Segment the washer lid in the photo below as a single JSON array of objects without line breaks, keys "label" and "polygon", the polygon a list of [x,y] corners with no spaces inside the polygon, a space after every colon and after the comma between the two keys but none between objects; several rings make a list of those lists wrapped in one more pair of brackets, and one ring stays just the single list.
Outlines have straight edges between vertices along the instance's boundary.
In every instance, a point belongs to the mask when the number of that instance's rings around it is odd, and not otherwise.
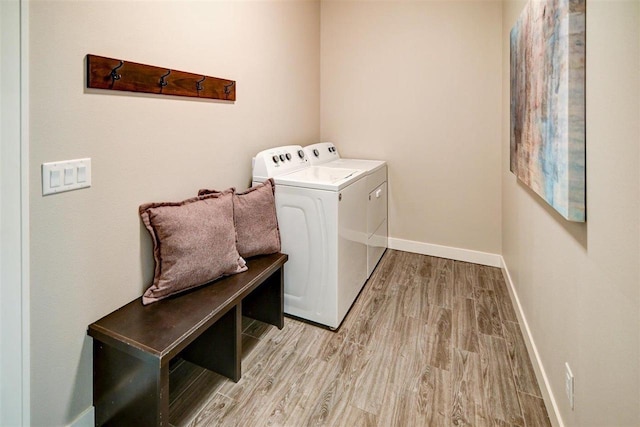
[{"label": "washer lid", "polygon": [[299,171],[284,175],[274,176],[275,184],[283,185],[333,191],[337,191],[342,189],[357,180],[365,176],[365,171],[357,169],[333,168],[329,168],[318,166],[312,166]]}]

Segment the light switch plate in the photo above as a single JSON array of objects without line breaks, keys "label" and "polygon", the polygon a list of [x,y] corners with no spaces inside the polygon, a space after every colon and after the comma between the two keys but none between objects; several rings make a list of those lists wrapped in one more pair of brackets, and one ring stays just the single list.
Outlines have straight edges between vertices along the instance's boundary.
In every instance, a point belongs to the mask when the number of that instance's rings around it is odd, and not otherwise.
[{"label": "light switch plate", "polygon": [[91,158],[85,158],[72,160],[42,163],[42,191],[43,195],[47,195],[79,189],[86,188],[91,186]]},{"label": "light switch plate", "polygon": [[572,372],[570,367],[568,363],[565,363],[565,389],[566,393],[570,406],[573,411],[574,408],[574,394],[575,380]]}]

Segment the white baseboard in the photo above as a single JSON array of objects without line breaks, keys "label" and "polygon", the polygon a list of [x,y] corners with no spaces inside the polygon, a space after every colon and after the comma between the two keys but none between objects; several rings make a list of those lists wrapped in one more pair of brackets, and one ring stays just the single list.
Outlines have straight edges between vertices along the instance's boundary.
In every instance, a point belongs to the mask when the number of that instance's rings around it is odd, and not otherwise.
[{"label": "white baseboard", "polygon": [[519,321],[520,328],[529,354],[533,358],[532,363],[542,395],[551,423],[555,427],[565,427],[555,398],[550,386],[550,384],[540,357],[518,296],[504,259],[500,256],[502,271],[506,281],[512,303]]},{"label": "white baseboard", "polygon": [[390,249],[398,250],[426,255],[444,258],[496,267],[502,267],[502,257],[496,254],[471,250],[426,243],[395,238],[388,238],[388,244]]},{"label": "white baseboard", "polygon": [[73,421],[68,427],[91,427],[95,426],[95,411],[93,406],[88,408]]}]

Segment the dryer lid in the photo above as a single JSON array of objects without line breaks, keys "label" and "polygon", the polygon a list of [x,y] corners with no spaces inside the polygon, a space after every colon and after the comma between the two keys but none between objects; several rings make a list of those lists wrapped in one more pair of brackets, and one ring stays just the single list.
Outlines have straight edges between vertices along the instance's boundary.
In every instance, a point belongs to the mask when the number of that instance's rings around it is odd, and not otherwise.
[{"label": "dryer lid", "polygon": [[341,158],[334,144],[330,142],[322,142],[310,145],[303,148],[309,163],[313,166],[318,166],[333,167],[351,169],[359,169],[364,170],[368,173],[373,173],[386,165],[386,162],[381,160],[353,159],[349,159]]},{"label": "dryer lid", "polygon": [[340,158],[333,161],[322,164],[324,167],[347,168],[358,169],[365,170],[369,174],[377,171],[385,166],[387,162],[379,160],[351,159]]}]

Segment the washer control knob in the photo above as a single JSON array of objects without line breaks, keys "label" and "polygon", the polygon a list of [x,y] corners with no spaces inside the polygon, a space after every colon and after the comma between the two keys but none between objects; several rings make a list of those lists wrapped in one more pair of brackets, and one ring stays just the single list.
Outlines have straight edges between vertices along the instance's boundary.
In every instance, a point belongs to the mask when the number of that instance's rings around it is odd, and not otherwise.
[{"label": "washer control knob", "polygon": [[319,157],[319,153],[318,149],[314,149],[313,152],[313,154],[317,157]]},{"label": "washer control knob", "polygon": [[291,160],[292,157],[290,153],[286,153],[286,158],[287,160]]},{"label": "washer control knob", "polygon": [[299,158],[302,158],[300,159],[304,158],[304,151],[302,150],[298,150],[297,155],[298,153]]},{"label": "washer control knob", "polygon": [[278,163],[279,159],[277,155],[274,155],[272,158],[272,159],[274,163]]},{"label": "washer control knob", "polygon": [[284,154],[281,154],[279,157],[282,162],[286,161],[285,160],[285,158]]}]

